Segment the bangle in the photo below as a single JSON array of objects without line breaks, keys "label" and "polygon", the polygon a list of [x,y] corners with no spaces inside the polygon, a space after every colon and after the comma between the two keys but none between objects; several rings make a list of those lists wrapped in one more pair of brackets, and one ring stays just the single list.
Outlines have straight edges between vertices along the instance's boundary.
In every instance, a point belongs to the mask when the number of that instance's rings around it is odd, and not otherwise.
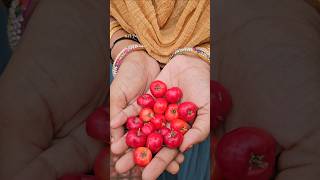
[{"label": "bangle", "polygon": [[197,56],[201,59],[210,64],[210,53],[206,48],[196,47],[187,47],[189,48],[184,48],[178,49],[170,56],[169,60],[171,60],[174,56],[178,55],[192,53],[190,54],[195,55]]},{"label": "bangle", "polygon": [[114,77],[115,77],[119,70],[124,58],[130,53],[134,51],[143,50],[145,50],[145,47],[143,45],[139,44],[132,44],[134,45],[129,45],[129,46],[125,48],[117,55],[113,64],[112,72]]},{"label": "bangle", "polygon": [[110,56],[112,63],[113,61],[113,59],[111,55],[112,55],[112,51],[115,45],[122,40],[130,40],[134,41],[138,43],[140,43],[137,36],[134,34],[128,34],[124,35],[123,37],[121,37],[114,41],[110,49]]}]

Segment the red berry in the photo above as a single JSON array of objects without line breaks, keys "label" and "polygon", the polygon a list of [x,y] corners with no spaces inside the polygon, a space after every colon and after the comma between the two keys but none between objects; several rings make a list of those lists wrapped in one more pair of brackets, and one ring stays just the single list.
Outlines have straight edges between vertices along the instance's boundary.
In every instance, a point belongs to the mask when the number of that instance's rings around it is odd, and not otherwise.
[{"label": "red berry", "polygon": [[126,144],[130,147],[134,148],[144,146],[146,142],[147,136],[139,129],[132,129],[128,131],[126,138]]},{"label": "red berry", "polygon": [[182,90],[180,88],[176,87],[171,87],[173,88],[168,89],[165,95],[166,98],[169,103],[178,103],[181,99],[183,96]]},{"label": "red berry", "polygon": [[190,102],[184,102],[179,105],[178,110],[179,117],[187,122],[192,122],[195,118],[196,117],[198,108],[194,103]]},{"label": "red berry", "polygon": [[155,80],[157,81],[153,81],[150,85],[150,90],[153,96],[157,98],[163,97],[166,93],[167,89],[167,87],[165,83],[159,80]]},{"label": "red berry", "polygon": [[211,116],[212,120],[211,125],[215,128],[225,120],[230,111],[232,107],[232,99],[230,95],[226,89],[219,83],[216,81],[212,80],[210,81],[211,93],[211,102],[210,100],[211,106]]},{"label": "red berry", "polygon": [[155,128],[153,124],[149,122],[150,123],[145,123],[143,127],[142,126],[141,130],[145,135],[148,135],[152,133],[155,129]]},{"label": "red berry", "polygon": [[171,122],[170,127],[175,130],[178,131],[184,135],[190,128],[190,125],[186,122],[180,119],[176,119],[172,121]]},{"label": "red berry", "polygon": [[86,123],[86,131],[89,136],[95,139],[103,141],[106,141],[108,137],[107,134],[107,132],[109,128],[108,126],[109,124],[108,120],[109,116],[105,109],[103,107],[99,107],[101,108],[98,108],[87,118]]},{"label": "red berry", "polygon": [[140,96],[137,99],[137,104],[144,108],[153,108],[153,106],[155,102],[154,98],[149,94],[144,94]]},{"label": "red berry", "polygon": [[171,121],[178,118],[179,117],[178,110],[178,105],[176,104],[169,104],[167,109],[165,113],[165,117],[168,122],[172,122]]},{"label": "red berry", "polygon": [[146,147],[139,147],[135,149],[133,153],[133,157],[135,164],[141,167],[145,167],[150,162],[152,158],[152,152]]},{"label": "red berry", "polygon": [[108,160],[109,160],[107,156],[108,155],[108,151],[107,148],[103,148],[97,156],[95,160],[94,166],[93,168],[95,175],[95,176],[97,179],[98,180],[105,180],[109,179],[109,171],[105,170],[110,167],[108,165]]},{"label": "red berry", "polygon": [[224,135],[217,145],[217,151],[216,162],[218,167],[222,174],[225,179],[234,179],[253,180],[257,179],[262,180],[269,180],[273,175],[275,166],[276,154],[276,148],[277,144],[274,138],[268,133],[261,129],[248,127],[236,129]]},{"label": "red berry", "polygon": [[166,110],[168,105],[167,100],[164,98],[159,98],[157,99],[156,99],[153,107],[154,113],[158,114],[162,114],[165,113]]},{"label": "red berry", "polygon": [[156,114],[154,118],[151,119],[151,123],[154,125],[155,129],[159,129],[164,126],[165,126],[165,116],[161,114]]},{"label": "red berry", "polygon": [[171,131],[170,130],[170,129],[166,127],[163,127],[159,129],[159,133],[163,136],[164,136]]},{"label": "red berry", "polygon": [[140,111],[139,116],[139,117],[144,123],[145,121],[145,123],[150,121],[154,116],[154,113],[152,109],[148,108],[144,108]]},{"label": "red berry", "polygon": [[95,177],[95,176],[80,174],[71,174],[69,175],[65,175],[59,178],[59,180],[100,180]]},{"label": "red berry", "polygon": [[126,125],[127,129],[138,129],[143,127],[143,121],[141,119],[134,116],[132,116],[128,118],[127,121]]},{"label": "red berry", "polygon": [[173,148],[178,148],[181,144],[183,140],[183,136],[181,132],[174,130],[172,130],[164,136],[164,142],[167,147],[170,148],[175,149]]},{"label": "red berry", "polygon": [[163,142],[163,138],[161,134],[157,133],[152,133],[150,134],[149,134],[147,138],[146,147],[148,147],[151,151],[154,154],[158,152],[162,147]]}]

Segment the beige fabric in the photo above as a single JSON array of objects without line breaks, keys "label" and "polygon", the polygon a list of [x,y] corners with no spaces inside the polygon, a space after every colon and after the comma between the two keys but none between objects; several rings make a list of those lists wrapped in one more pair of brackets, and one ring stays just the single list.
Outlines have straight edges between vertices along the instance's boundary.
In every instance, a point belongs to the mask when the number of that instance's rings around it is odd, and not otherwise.
[{"label": "beige fabric", "polygon": [[200,46],[209,48],[210,39],[210,0],[110,0],[110,6],[111,16],[113,16],[127,32],[137,34],[137,35],[149,54],[160,62],[163,63],[167,63],[170,55],[178,48]]}]

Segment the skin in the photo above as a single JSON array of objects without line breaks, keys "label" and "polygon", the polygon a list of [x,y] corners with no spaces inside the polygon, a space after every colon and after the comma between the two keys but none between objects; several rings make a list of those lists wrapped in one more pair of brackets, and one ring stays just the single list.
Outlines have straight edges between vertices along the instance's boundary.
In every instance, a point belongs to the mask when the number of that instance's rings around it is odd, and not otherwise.
[{"label": "skin", "polygon": [[218,0],[216,6],[218,10],[216,16],[219,20],[215,25],[216,33],[216,50],[217,62],[215,76],[230,92],[233,99],[234,107],[225,125],[215,132],[221,135],[225,132],[241,126],[254,126],[263,128],[272,134],[277,140],[282,151],[279,157],[278,166],[278,171],[275,180],[292,180],[307,179],[314,180],[319,179],[320,161],[320,123],[319,119],[320,115],[320,88],[319,84],[320,80],[320,50],[320,37],[319,33],[320,23],[320,16],[313,8],[303,1],[296,0],[246,1],[231,0],[227,1]]},{"label": "skin", "polygon": [[88,137],[85,131],[84,121],[91,112],[105,100],[106,94],[106,76],[105,33],[105,1],[78,0],[65,1],[43,0],[36,8],[23,37],[21,42],[15,51],[5,71],[0,78],[0,167],[0,179],[30,180],[37,179],[55,180],[60,176],[66,173],[77,172],[87,172],[93,165],[93,161],[103,144]]}]

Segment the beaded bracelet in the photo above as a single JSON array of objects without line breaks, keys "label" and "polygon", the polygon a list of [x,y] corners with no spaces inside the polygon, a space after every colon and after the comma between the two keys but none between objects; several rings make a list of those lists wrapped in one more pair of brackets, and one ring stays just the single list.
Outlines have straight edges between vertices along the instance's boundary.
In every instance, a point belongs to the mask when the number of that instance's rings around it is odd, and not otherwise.
[{"label": "beaded bracelet", "polygon": [[143,45],[139,44],[132,44],[134,45],[129,45],[129,46],[125,48],[117,55],[113,64],[112,72],[114,77],[115,77],[118,72],[123,61],[126,56],[130,53],[134,51],[145,50],[145,47]]},{"label": "beaded bracelet", "polygon": [[110,58],[113,63],[113,59],[111,55],[112,55],[112,51],[115,45],[122,40],[130,40],[134,41],[138,43],[140,43],[137,36],[134,34],[128,34],[124,35],[123,37],[121,37],[114,41],[110,49]]},{"label": "beaded bracelet", "polygon": [[189,47],[185,48],[178,49],[170,56],[169,60],[171,60],[174,56],[183,54],[188,53],[190,53],[197,56],[206,62],[210,64],[210,53],[206,48],[196,47]]}]

